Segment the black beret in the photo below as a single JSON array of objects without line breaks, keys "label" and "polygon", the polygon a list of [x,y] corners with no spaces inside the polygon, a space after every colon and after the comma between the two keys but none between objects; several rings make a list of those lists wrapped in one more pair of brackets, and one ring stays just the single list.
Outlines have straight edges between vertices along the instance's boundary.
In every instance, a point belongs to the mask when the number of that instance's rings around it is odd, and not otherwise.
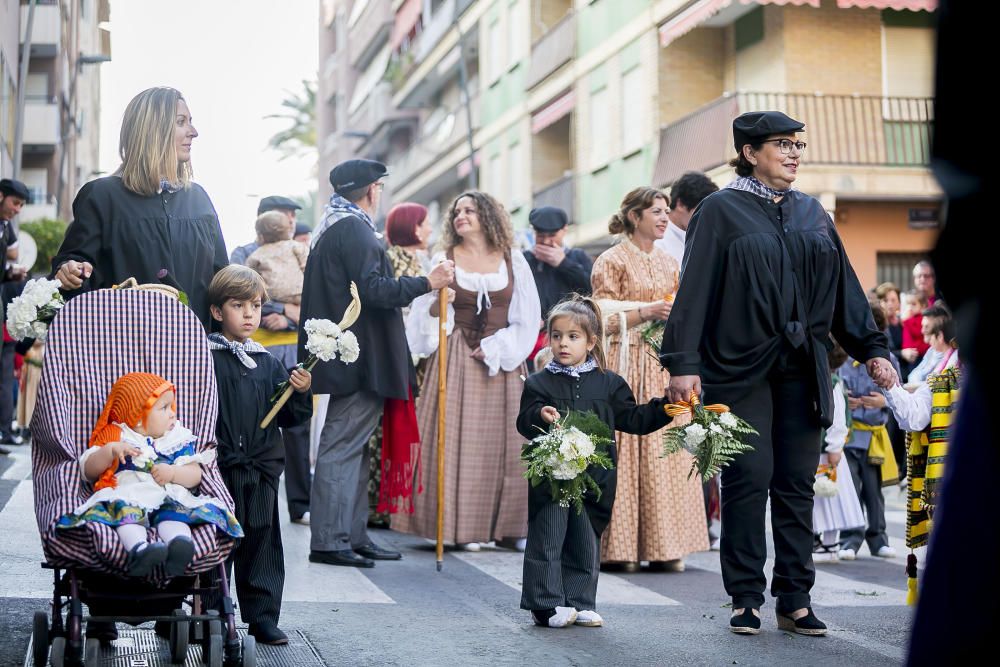
[{"label": "black beret", "polygon": [[385,165],[376,161],[364,159],[352,159],[335,166],[331,171],[329,177],[330,182],[337,194],[343,194],[369,185],[386,176],[388,172]]},{"label": "black beret", "polygon": [[801,132],[804,128],[804,124],[791,118],[780,111],[765,111],[763,112],[747,112],[737,117],[733,122],[733,129],[734,145],[738,153],[742,151],[743,145],[751,143],[755,140],[765,138],[770,135],[785,134],[792,132]]},{"label": "black beret", "polygon": [[531,210],[529,214],[529,224],[537,230],[543,232],[554,232],[565,227],[568,223],[568,217],[565,211],[559,208],[550,206],[536,208]]},{"label": "black beret", "polygon": [[5,178],[0,180],[0,191],[4,196],[11,195],[17,196],[27,202],[30,198],[29,190],[25,184],[20,181],[13,179]]},{"label": "black beret", "polygon": [[312,233],[312,228],[307,225],[303,223],[296,223],[294,231],[294,236],[297,236]]},{"label": "black beret", "polygon": [[294,200],[290,198],[282,196],[269,196],[261,199],[256,213],[259,215],[265,212],[277,209],[294,210],[302,209],[302,206]]}]

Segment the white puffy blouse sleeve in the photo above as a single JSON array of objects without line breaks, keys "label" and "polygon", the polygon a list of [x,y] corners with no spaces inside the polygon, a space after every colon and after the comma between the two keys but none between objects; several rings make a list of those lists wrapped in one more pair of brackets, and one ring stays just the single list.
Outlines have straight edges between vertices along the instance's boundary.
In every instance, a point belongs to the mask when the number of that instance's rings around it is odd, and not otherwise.
[{"label": "white puffy blouse sleeve", "polygon": [[[405,320],[405,328],[408,345],[412,354],[420,356],[428,356],[437,351],[439,340],[439,318],[430,316],[430,306],[439,299],[439,290],[433,290],[414,299]],[[454,306],[449,302],[447,309],[446,332],[449,337],[454,329]],[[445,259],[445,253],[437,252],[432,259],[431,266],[436,265]]]},{"label": "white puffy blouse sleeve", "polygon": [[522,253],[512,250],[512,268],[514,283],[514,288],[508,312],[508,326],[483,339],[480,344],[490,376],[494,376],[502,369],[509,372],[517,369],[525,360],[534,348],[538,336],[539,326],[540,301],[532,272]]},{"label": "white puffy blouse sleeve", "polygon": [[929,386],[926,382],[922,382],[912,394],[901,386],[897,385],[888,391],[883,390],[888,406],[894,415],[900,428],[909,432],[916,432],[923,431],[930,423],[932,407],[932,393]]},{"label": "white puffy blouse sleeve", "polygon": [[847,439],[849,431],[846,421],[846,403],[843,392],[839,386],[835,386],[833,393],[833,422],[826,432],[825,437],[825,452],[842,452]]}]

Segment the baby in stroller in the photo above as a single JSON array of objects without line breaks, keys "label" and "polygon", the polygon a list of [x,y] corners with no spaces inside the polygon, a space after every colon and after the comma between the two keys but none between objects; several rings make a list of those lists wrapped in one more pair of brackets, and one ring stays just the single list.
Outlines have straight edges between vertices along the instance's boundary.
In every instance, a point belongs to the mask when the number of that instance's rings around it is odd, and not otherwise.
[{"label": "baby in stroller", "polygon": [[[80,461],[83,479],[95,483],[95,493],[82,505],[58,520],[57,528],[73,528],[88,520],[113,526],[128,555],[126,574],[132,577],[146,577],[161,563],[168,578],[183,575],[195,552],[190,524],[210,523],[233,538],[243,537],[243,532],[232,513],[214,497],[194,495],[189,489],[198,487],[202,477],[202,465],[215,460],[215,448],[196,453],[197,440],[191,431],[176,421],[176,387],[162,377],[149,373],[128,373],[115,382]],[[148,526],[155,526],[162,542],[149,543],[147,537]]]}]

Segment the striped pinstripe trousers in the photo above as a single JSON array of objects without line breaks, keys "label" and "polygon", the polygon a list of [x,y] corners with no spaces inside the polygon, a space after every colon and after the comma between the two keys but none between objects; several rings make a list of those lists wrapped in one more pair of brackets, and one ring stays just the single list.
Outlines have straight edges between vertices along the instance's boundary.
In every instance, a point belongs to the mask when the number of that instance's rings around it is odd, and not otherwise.
[{"label": "striped pinstripe trousers", "polygon": [[234,500],[235,514],[243,528],[245,536],[237,545],[227,563],[227,572],[235,571],[235,585],[243,621],[249,623],[278,623],[285,575],[283,552],[280,530],[276,481],[266,478],[257,469],[240,468],[222,469],[222,474]]},{"label": "striped pinstripe trousers", "polygon": [[533,490],[529,497],[529,516],[527,541],[523,566],[521,608],[531,610],[550,609],[559,606],[574,607],[579,610],[595,610],[600,560],[600,543],[585,510],[578,514],[574,508],[563,508],[550,499],[536,501],[536,497],[541,494]]}]

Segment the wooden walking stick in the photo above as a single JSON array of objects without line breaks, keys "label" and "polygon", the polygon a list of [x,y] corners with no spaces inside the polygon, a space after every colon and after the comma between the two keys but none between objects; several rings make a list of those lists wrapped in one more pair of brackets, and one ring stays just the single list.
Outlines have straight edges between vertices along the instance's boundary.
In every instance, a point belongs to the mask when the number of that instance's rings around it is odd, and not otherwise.
[{"label": "wooden walking stick", "polygon": [[447,318],[448,290],[444,288],[440,290],[439,303],[438,394],[437,455],[437,484],[436,569],[440,572],[443,566],[444,493],[445,473],[445,457],[446,392],[447,360],[447,334],[446,330]]}]

